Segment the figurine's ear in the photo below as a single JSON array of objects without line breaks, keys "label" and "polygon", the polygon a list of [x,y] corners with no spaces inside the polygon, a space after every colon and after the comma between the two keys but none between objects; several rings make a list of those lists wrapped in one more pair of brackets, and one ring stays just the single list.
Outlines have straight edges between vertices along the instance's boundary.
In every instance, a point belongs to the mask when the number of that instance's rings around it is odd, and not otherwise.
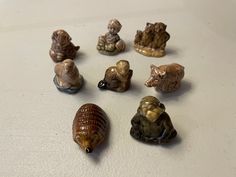
[{"label": "figurine's ear", "polygon": [[57,37],[58,35],[56,30],[54,33],[53,31],[52,38],[54,41]]},{"label": "figurine's ear", "polygon": [[152,64],[151,63],[150,69],[151,67],[151,73],[154,74],[158,74],[159,72],[159,71],[158,67]]},{"label": "figurine's ear", "polygon": [[146,25],[146,27],[153,25],[149,22],[147,22]]}]

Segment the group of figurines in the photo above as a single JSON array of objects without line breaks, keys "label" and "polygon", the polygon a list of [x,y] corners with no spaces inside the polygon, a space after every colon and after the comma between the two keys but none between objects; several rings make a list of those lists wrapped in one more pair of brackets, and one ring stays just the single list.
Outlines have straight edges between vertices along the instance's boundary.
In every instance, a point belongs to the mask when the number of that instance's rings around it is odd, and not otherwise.
[{"label": "group of figurines", "polygon": [[[132,127],[130,131],[131,136],[141,141],[151,143],[163,144],[168,142],[177,135],[177,133],[172,124],[169,116],[165,111],[165,107],[157,98],[150,96],[146,96],[141,101],[136,114],[131,121]],[[49,55],[56,64],[54,69],[55,75],[53,81],[58,90],[64,92],[71,94],[77,93],[83,85],[83,78],[73,60],[76,56],[77,52],[80,48],[80,46],[76,46],[70,41],[72,40],[69,34],[64,30],[56,30],[52,36],[52,43]],[[106,113],[98,106],[93,104],[85,104],[78,110],[73,123],[73,135],[74,141],[80,145],[86,152],[92,152],[95,146],[101,143],[106,135],[107,123]],[[137,31],[134,41],[134,47],[136,51],[146,56],[161,57],[165,55],[165,50],[166,42],[169,40],[170,36],[166,31],[166,24],[159,22],[161,23],[147,23],[144,31]],[[151,71],[150,76],[144,84],[148,87],[155,87],[157,91],[164,92],[172,92],[178,90],[184,75],[184,67],[176,63],[164,65],[159,66],[151,65]],[[119,60],[115,66],[111,66],[106,69],[104,78],[98,82],[98,88],[102,90],[109,90],[117,92],[125,92],[130,88],[133,72],[128,61],[126,60]],[[106,55],[115,55],[121,52],[125,51],[126,45],[124,41],[119,37],[118,33],[121,29],[122,25],[116,18],[109,21],[108,28],[108,32],[104,35],[99,36],[97,46],[99,53]]]}]

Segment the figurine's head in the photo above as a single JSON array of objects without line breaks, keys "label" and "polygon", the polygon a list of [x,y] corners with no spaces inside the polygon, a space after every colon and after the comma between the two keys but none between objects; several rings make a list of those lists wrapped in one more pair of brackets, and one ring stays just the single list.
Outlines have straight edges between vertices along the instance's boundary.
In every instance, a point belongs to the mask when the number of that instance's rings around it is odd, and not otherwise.
[{"label": "figurine's head", "polygon": [[114,35],[118,33],[120,30],[122,26],[120,23],[117,19],[113,19],[109,21],[108,28],[109,32]]},{"label": "figurine's head", "polygon": [[155,28],[155,32],[158,32],[156,33],[160,32],[164,32],[165,31],[167,26],[163,23],[161,22],[157,23],[154,24]]},{"label": "figurine's head", "polygon": [[69,59],[64,60],[63,62],[59,63],[57,63],[54,70],[57,76],[59,76],[59,77],[67,75],[67,76],[70,75],[70,76],[73,75],[77,76],[79,73],[79,72],[73,60]]},{"label": "figurine's head", "polygon": [[124,76],[128,74],[130,67],[129,62],[125,60],[121,60],[116,63],[117,70],[119,74]]},{"label": "figurine's head", "polygon": [[165,112],[165,106],[156,98],[152,96],[146,96],[141,100],[140,105],[138,109],[138,112],[149,120],[149,121],[154,122],[156,121],[163,112]]},{"label": "figurine's head", "polygon": [[58,43],[62,46],[65,46],[69,44],[71,40],[71,38],[68,33],[64,30],[57,30],[53,32],[52,39],[54,41],[57,43]]}]

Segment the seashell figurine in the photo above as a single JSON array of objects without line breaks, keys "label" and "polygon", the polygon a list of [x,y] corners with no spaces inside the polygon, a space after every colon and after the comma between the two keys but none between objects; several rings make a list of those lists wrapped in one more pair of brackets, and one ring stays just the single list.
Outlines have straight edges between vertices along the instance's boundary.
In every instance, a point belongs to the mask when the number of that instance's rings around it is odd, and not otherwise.
[{"label": "seashell figurine", "polygon": [[76,52],[79,50],[80,46],[76,46],[71,42],[71,38],[67,32],[63,30],[57,30],[53,32],[52,39],[52,43],[51,48],[49,52],[50,57],[51,57],[54,62],[60,62],[68,58],[73,59],[76,57]]},{"label": "seashell figurine", "polygon": [[132,119],[131,121],[132,127],[130,131],[131,136],[136,139],[143,142],[159,144],[163,144],[167,143],[177,135],[177,131],[174,128],[172,124],[171,120],[169,116],[165,111],[165,106],[156,98],[152,96],[147,96],[143,98],[142,99],[135,115]]},{"label": "seashell figurine", "polygon": [[173,64],[163,65],[162,65],[158,67],[154,65],[151,65],[151,74],[149,78],[145,83],[146,86],[149,87],[156,87],[156,89],[161,91],[162,92],[171,92],[175,91],[179,88],[181,84],[181,80],[183,79],[184,75],[184,67],[179,64],[175,63],[171,63]]},{"label": "seashell figurine", "polygon": [[131,78],[133,74],[133,70],[130,69],[130,66],[128,61],[124,60],[121,60],[116,63],[116,66],[112,66],[110,67],[106,70],[104,79],[102,80],[98,83],[98,87],[101,89],[105,89],[114,91],[119,92],[123,92],[129,89],[131,82]]},{"label": "seashell figurine", "polygon": [[158,23],[151,24],[153,23],[147,23],[144,31],[142,31],[138,30],[135,37],[134,43],[134,47],[136,51],[146,56],[157,57],[161,57],[165,55],[165,52],[166,42],[169,40],[170,36],[166,31],[166,27],[168,27],[163,23],[160,22]]},{"label": "seashell figurine", "polygon": [[73,126],[72,128],[74,141],[84,150],[88,153],[92,152],[96,146],[103,142],[104,139],[107,133],[108,121],[106,116],[103,110],[98,106],[94,104],[89,103],[82,106],[81,106],[77,112],[73,122]]},{"label": "seashell figurine", "polygon": [[80,76],[78,69],[75,64],[73,60],[69,59],[67,59],[60,63],[58,63],[56,64],[54,69],[56,76],[55,74],[54,80],[53,78],[54,83],[58,89],[59,90],[63,92],[70,93],[70,94],[77,93],[82,86],[83,82],[83,78],[81,74]]},{"label": "seashell figurine", "polygon": [[119,53],[125,50],[126,45],[125,44],[123,40],[119,37],[118,33],[120,30],[122,26],[118,20],[117,19],[113,19],[109,21],[108,28],[108,32],[104,35],[99,36],[98,42],[97,45],[97,49],[101,54],[110,55],[114,55]]}]

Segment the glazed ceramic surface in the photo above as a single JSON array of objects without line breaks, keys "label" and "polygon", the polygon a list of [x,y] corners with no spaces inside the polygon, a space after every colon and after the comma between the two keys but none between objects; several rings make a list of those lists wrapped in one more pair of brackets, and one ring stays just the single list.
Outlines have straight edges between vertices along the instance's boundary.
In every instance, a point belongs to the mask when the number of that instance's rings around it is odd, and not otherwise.
[{"label": "glazed ceramic surface", "polygon": [[[112,1],[108,0],[69,0],[65,1],[61,0],[40,1],[32,0],[0,0],[0,78],[1,82],[0,103],[0,177],[131,177],[235,177],[236,151],[236,111],[235,106],[236,74],[235,70],[236,62],[236,25],[235,21],[236,13],[236,3],[232,0],[219,1],[209,0],[151,0],[147,1],[129,0]],[[162,146],[150,145],[137,141],[129,135],[131,126],[130,122],[137,110],[140,100],[147,95],[152,95],[165,104],[167,112],[178,135],[167,144]],[[56,29],[64,29],[71,37],[72,44],[81,46],[77,58],[73,60],[86,81],[78,94],[72,95],[64,94],[58,91],[52,81],[55,74],[53,70],[56,63],[52,62],[49,53],[52,41],[51,36]],[[86,103],[94,103],[104,110],[109,118],[110,124],[110,132],[107,140],[97,146],[91,154],[87,154],[72,140],[72,124],[75,114],[79,107]],[[166,55],[160,58],[146,57],[136,52],[133,47],[134,37],[137,29],[144,30],[146,23],[164,22],[167,26],[167,30],[171,37],[166,46]],[[178,90],[172,93],[164,94],[144,85],[150,74],[150,65],[159,66],[177,62],[185,67],[185,75]],[[122,93],[98,90],[97,85],[104,76],[106,69],[122,59],[129,61],[133,73],[130,89]],[[114,18],[118,19],[123,26],[118,35],[126,42],[126,50],[118,55],[112,56],[101,55],[96,48],[99,34],[106,34],[108,21]]]}]

